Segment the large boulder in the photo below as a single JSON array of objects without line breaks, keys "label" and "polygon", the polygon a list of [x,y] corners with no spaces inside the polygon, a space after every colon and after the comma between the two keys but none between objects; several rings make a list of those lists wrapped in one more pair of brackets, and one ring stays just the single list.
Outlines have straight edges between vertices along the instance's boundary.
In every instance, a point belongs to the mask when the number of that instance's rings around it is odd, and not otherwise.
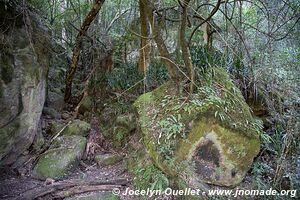
[{"label": "large boulder", "polygon": [[87,141],[85,137],[79,136],[62,136],[57,138],[57,139],[44,154],[42,154],[33,170],[33,177],[44,180],[48,178],[56,179],[60,179],[68,175],[69,171],[77,166],[84,152],[86,145]]},{"label": "large boulder", "polygon": [[137,110],[139,127],[142,133],[143,141],[149,155],[157,166],[168,175],[176,177],[181,177],[189,186],[196,186],[203,182],[209,183],[222,186],[233,186],[241,182],[252,163],[254,157],[258,154],[260,147],[260,142],[259,137],[261,130],[261,122],[253,117],[249,107],[245,102],[241,93],[233,83],[225,71],[216,67],[213,71],[213,76],[207,76],[201,88],[197,88],[197,92],[188,97],[178,95],[178,88],[172,82],[168,82],[151,92],[145,94],[139,97],[134,104]]},{"label": "large boulder", "polygon": [[12,165],[20,155],[32,144],[36,134],[42,111],[45,100],[47,71],[49,64],[49,51],[48,49],[50,41],[47,29],[39,22],[37,17],[29,11],[24,16],[24,9],[21,1],[6,1],[0,0],[0,24],[2,24],[0,27],[0,87],[0,165]]}]

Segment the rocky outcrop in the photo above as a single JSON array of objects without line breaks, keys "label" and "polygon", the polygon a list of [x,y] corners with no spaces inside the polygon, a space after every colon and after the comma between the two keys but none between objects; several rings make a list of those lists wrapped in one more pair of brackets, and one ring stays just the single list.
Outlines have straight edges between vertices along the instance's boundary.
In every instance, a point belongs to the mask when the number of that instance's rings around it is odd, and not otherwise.
[{"label": "rocky outcrop", "polygon": [[43,107],[45,101],[46,85],[46,79],[49,63],[49,52],[48,48],[50,43],[47,30],[29,10],[23,9],[22,1],[6,1],[0,0],[0,25],[0,50],[1,48],[0,57],[0,151],[0,165],[9,165],[15,162],[18,157],[31,145],[35,138]]},{"label": "rocky outcrop", "polygon": [[260,142],[259,137],[261,130],[261,124],[260,120],[256,120],[253,116],[241,93],[232,82],[226,72],[216,67],[213,71],[213,76],[207,76],[203,82],[203,86],[197,89],[197,93],[190,95],[189,98],[178,96],[176,85],[169,82],[154,90],[139,97],[134,104],[137,110],[139,126],[142,133],[143,142],[149,155],[157,166],[164,172],[169,175],[174,177],[183,179],[188,185],[197,187],[202,181],[216,185],[227,186],[234,186],[241,182],[252,163],[253,159],[259,151],[260,147]]}]

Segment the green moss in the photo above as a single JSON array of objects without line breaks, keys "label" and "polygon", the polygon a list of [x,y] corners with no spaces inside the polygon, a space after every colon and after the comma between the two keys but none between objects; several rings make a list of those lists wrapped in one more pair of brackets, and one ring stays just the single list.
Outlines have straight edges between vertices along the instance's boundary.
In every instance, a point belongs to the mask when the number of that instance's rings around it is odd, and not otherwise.
[{"label": "green moss", "polygon": [[60,179],[66,176],[70,170],[77,166],[79,160],[80,160],[83,153],[85,149],[86,143],[86,138],[79,136],[63,136],[58,138],[54,142],[50,147],[50,149],[43,154],[39,159],[33,171],[33,175],[38,178],[41,179],[51,178],[56,179]]},{"label": "green moss", "polygon": [[[134,104],[137,110],[138,116],[138,121],[142,133],[143,141],[149,155],[157,166],[168,175],[173,176],[181,175],[185,170],[189,176],[196,176],[192,169],[186,170],[191,164],[194,153],[204,139],[211,141],[218,153],[213,156],[221,156],[214,159],[221,159],[221,166],[214,169],[214,177],[207,181],[215,183],[234,184],[239,182],[249,168],[253,159],[259,151],[260,142],[258,137],[261,130],[260,122],[253,118],[252,114],[241,93],[232,82],[228,75],[224,70],[215,68],[212,75],[206,77],[205,83],[198,89],[196,94],[190,95],[188,99],[178,95],[176,88],[170,81],[151,92],[143,95],[138,98]],[[217,177],[224,177],[224,182],[220,182]],[[233,178],[228,176],[233,173]]]},{"label": "green moss", "polygon": [[78,120],[76,120],[68,126],[63,132],[64,135],[78,135],[87,136],[91,128],[91,125],[89,123],[82,121]]},{"label": "green moss", "polygon": [[220,143],[223,150],[222,154],[223,153],[229,161],[233,162],[238,165],[237,167],[243,170],[248,170],[252,161],[252,160],[248,158],[253,158],[259,152],[260,146],[260,141],[256,138],[251,138],[245,137],[239,133],[228,130],[221,126],[217,124],[215,119],[207,118],[202,118],[195,126],[189,134],[187,139],[181,141],[178,149],[176,152],[176,156],[179,161],[191,159],[190,158],[193,152],[197,147],[199,140],[204,137],[209,133],[214,132],[217,136],[217,138],[209,138],[213,140],[216,139],[215,143]]},{"label": "green moss", "polygon": [[35,173],[39,175],[37,176],[41,179],[51,178],[56,179],[60,179],[66,176],[69,169],[73,168],[72,167],[75,163],[76,159],[76,155],[73,150],[69,149],[51,149],[41,156],[35,169]]}]

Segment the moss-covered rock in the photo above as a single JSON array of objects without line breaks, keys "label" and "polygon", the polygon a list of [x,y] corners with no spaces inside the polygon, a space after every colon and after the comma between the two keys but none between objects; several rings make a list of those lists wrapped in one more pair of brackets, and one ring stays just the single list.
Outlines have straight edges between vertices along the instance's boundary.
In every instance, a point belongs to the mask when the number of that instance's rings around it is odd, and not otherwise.
[{"label": "moss-covered rock", "polygon": [[118,126],[120,126],[126,128],[129,132],[135,129],[136,127],[136,122],[135,115],[131,113],[125,115],[121,115],[116,118],[115,124]]},{"label": "moss-covered rock", "polygon": [[100,154],[95,156],[95,161],[96,161],[98,165],[102,166],[113,165],[122,160],[122,157],[118,155],[108,154]]},{"label": "moss-covered rock", "polygon": [[33,177],[44,180],[47,178],[60,179],[68,175],[69,170],[71,170],[78,165],[78,161],[79,162],[85,149],[87,139],[81,136],[61,136],[56,140],[44,154],[42,154],[33,170]]},{"label": "moss-covered rock", "polygon": [[89,123],[79,120],[75,120],[66,126],[65,124],[58,121],[51,122],[48,133],[52,134],[56,134],[60,131],[65,127],[61,134],[64,135],[74,135],[87,136],[91,128],[91,126]]},{"label": "moss-covered rock", "polygon": [[[116,116],[112,119],[111,119],[110,123],[104,124],[104,126],[106,129],[104,132],[104,136],[109,140],[111,140],[114,147],[117,148],[123,147],[126,145],[128,137],[133,131],[136,127],[136,118],[134,114],[132,113],[128,113]],[[106,125],[111,125],[109,124],[113,124],[113,126],[108,126]]]},{"label": "moss-covered rock", "polygon": [[242,181],[254,158],[259,151],[260,144],[259,137],[261,130],[261,122],[254,118],[249,107],[246,103],[241,93],[233,83],[226,72],[216,67],[210,77],[209,74],[203,83],[202,87],[198,88],[196,93],[191,95],[187,98],[177,93],[178,89],[172,82],[168,82],[151,92],[143,95],[138,98],[134,104],[137,110],[139,126],[141,130],[144,144],[150,156],[156,165],[163,171],[172,176],[180,176],[188,183],[196,184],[203,180],[208,183],[219,185],[230,186],[235,185]]}]

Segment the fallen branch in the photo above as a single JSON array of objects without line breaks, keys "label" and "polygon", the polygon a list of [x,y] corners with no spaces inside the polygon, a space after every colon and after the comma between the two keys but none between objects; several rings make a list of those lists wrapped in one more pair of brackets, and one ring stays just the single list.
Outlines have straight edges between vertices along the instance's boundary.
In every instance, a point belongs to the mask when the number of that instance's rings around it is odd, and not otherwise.
[{"label": "fallen branch", "polygon": [[67,127],[68,126],[73,122],[71,121],[69,121],[55,136],[51,139],[49,143],[50,143],[49,146],[50,146],[53,141],[64,131]]},{"label": "fallen branch", "polygon": [[91,186],[76,186],[69,189],[58,192],[57,193],[53,195],[54,199],[59,198],[64,198],[69,197],[73,195],[80,194],[88,192],[101,191],[111,191],[116,188],[120,188],[123,186],[119,185],[93,185]]},{"label": "fallen branch", "polygon": [[31,200],[48,195],[53,195],[59,197],[67,194],[63,194],[64,192],[67,193],[69,192],[73,194],[77,194],[86,192],[104,190],[109,190],[109,191],[115,188],[120,188],[127,185],[129,181],[126,179],[117,179],[113,180],[109,180],[105,181],[106,180],[96,181],[84,181],[80,180],[64,181],[57,182],[40,188],[35,188],[27,191],[22,194],[18,197],[14,198],[14,200]]}]

